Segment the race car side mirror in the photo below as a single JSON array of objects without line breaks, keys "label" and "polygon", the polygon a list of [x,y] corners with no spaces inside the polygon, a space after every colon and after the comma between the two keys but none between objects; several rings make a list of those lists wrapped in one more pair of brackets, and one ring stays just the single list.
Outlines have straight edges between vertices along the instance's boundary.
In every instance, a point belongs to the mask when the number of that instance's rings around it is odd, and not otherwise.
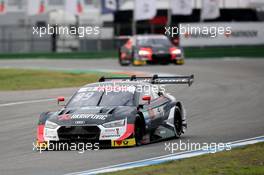
[{"label": "race car side mirror", "polygon": [[64,102],[65,101],[65,97],[61,96],[57,98],[57,104],[60,105],[60,102]]},{"label": "race car side mirror", "polygon": [[148,105],[149,104],[151,100],[151,96],[143,96],[142,99],[144,101],[148,101]]}]

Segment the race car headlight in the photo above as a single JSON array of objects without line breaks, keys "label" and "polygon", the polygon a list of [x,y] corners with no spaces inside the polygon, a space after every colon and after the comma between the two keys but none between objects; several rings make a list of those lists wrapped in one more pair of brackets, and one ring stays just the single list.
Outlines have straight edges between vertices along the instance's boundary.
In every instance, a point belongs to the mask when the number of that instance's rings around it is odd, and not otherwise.
[{"label": "race car headlight", "polygon": [[125,125],[126,120],[124,118],[123,120],[120,120],[109,122],[102,125],[107,128],[117,127],[121,127]]},{"label": "race car headlight", "polygon": [[46,121],[45,126],[45,128],[54,129],[55,129],[59,126],[57,124],[49,121]]},{"label": "race car headlight", "polygon": [[177,55],[181,54],[183,52],[179,49],[175,49],[171,51],[172,54]]},{"label": "race car headlight", "polygon": [[141,56],[146,56],[151,54],[149,51],[145,50],[139,50],[138,54]]}]

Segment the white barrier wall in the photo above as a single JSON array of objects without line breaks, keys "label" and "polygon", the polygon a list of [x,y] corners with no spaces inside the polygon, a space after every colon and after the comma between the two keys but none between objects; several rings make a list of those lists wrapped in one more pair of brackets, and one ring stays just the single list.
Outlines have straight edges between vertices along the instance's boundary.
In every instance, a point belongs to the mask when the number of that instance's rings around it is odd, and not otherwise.
[{"label": "white barrier wall", "polygon": [[[188,23],[190,24],[185,23],[180,25],[182,32],[180,36],[180,42],[181,46],[219,46],[245,45],[257,45],[264,44],[264,22],[236,22],[232,23]],[[219,30],[217,35],[215,35],[215,27]],[[187,31],[189,28],[189,32]],[[183,31],[186,30],[186,32]]]}]

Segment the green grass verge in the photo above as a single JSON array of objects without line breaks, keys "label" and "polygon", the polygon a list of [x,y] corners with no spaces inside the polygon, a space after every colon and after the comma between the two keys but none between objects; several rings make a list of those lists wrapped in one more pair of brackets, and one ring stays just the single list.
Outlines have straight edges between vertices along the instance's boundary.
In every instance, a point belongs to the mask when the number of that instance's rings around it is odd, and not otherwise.
[{"label": "green grass verge", "polygon": [[[259,45],[261,46],[247,46],[225,47],[212,47],[190,48],[185,48],[185,54],[186,58],[211,58],[234,57],[245,57],[264,58],[264,45]],[[0,54],[0,59],[39,59],[43,58],[48,59],[96,59],[111,58],[115,58],[119,57],[117,51],[103,51],[101,52],[84,52],[62,53],[20,53]]]},{"label": "green grass verge", "polygon": [[257,144],[235,149],[230,151],[206,155],[175,161],[170,162],[163,164],[138,168],[122,171],[112,173],[108,173],[105,175],[264,175],[264,143]]},{"label": "green grass verge", "polygon": [[41,59],[43,58],[48,59],[75,59],[73,58],[80,59],[93,59],[112,58],[117,58],[117,52],[115,51],[104,51],[102,52],[81,52],[63,53],[7,53],[5,54],[1,53],[0,55],[0,59]]},{"label": "green grass verge", "polygon": [[0,90],[21,90],[44,89],[54,88],[71,87],[76,87],[84,85],[90,83],[98,81],[99,77],[103,75],[103,72],[102,74],[98,73],[93,73],[71,72],[61,72],[57,71],[39,70],[14,69],[0,69]]}]

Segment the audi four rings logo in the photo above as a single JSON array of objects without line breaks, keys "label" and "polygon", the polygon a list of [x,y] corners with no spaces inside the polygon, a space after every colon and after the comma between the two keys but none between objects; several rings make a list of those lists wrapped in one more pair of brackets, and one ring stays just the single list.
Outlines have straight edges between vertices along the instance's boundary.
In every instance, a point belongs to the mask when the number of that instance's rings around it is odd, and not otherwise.
[{"label": "audi four rings logo", "polygon": [[75,124],[81,125],[79,124],[85,124],[85,121],[75,121]]}]

